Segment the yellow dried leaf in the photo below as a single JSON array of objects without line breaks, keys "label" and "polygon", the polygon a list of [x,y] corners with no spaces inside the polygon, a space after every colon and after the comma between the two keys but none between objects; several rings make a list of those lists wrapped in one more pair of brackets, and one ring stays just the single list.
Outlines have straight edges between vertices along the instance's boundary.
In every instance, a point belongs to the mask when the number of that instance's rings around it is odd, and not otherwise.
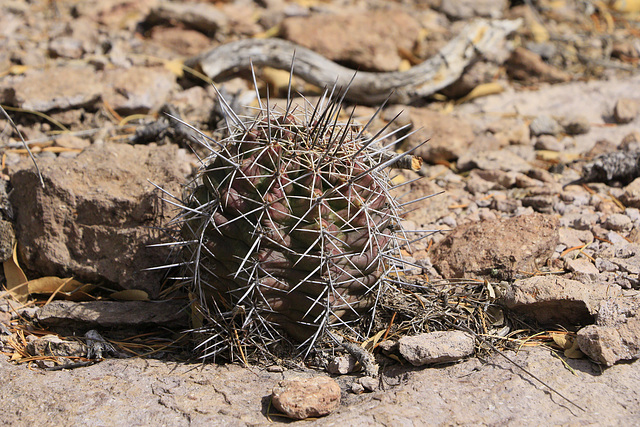
[{"label": "yellow dried leaf", "polygon": [[572,344],[573,344],[573,340],[570,339],[567,334],[553,333],[551,333],[551,336],[556,345],[558,345],[561,349],[565,350],[571,348]]},{"label": "yellow dried leaf", "polygon": [[255,34],[252,38],[261,39],[270,38],[278,36],[280,32],[280,25],[276,25],[272,27],[263,32]]},{"label": "yellow dried leaf", "polygon": [[22,269],[20,267],[17,258],[17,244],[14,244],[12,257],[3,263],[4,274],[6,279],[6,285],[7,289],[12,296],[21,303],[26,303],[28,296],[27,284],[28,280]]},{"label": "yellow dried leaf", "polygon": [[86,289],[92,285],[86,285],[72,278],[61,278],[52,276],[48,276],[28,281],[28,290],[29,294],[50,294],[54,292],[68,293],[80,290],[88,290]]},{"label": "yellow dried leaf", "polygon": [[184,75],[183,60],[179,59],[176,59],[164,62],[164,67],[178,77],[182,77]]},{"label": "yellow dried leaf", "polygon": [[504,88],[500,83],[496,82],[491,82],[483,84],[477,86],[473,89],[465,96],[456,101],[459,104],[481,97],[499,93],[503,92]]},{"label": "yellow dried leaf", "polygon": [[125,290],[112,293],[110,296],[113,299],[125,301],[148,301],[149,299],[148,293],[142,290],[134,289]]},{"label": "yellow dried leaf", "polygon": [[550,37],[548,30],[535,19],[530,22],[530,28],[534,41],[538,43],[542,43],[548,41]]},{"label": "yellow dried leaf", "polygon": [[362,348],[372,351],[378,343],[380,339],[381,339],[385,332],[385,330],[382,330],[377,333],[363,342],[361,345]]},{"label": "yellow dried leaf", "polygon": [[286,93],[289,84],[290,74],[287,70],[280,70],[273,68],[269,67],[265,67],[262,74],[263,80],[268,83],[273,94],[276,96],[281,93]]},{"label": "yellow dried leaf", "polygon": [[613,2],[612,9],[619,12],[628,13],[636,13],[640,12],[640,0],[617,0]]},{"label": "yellow dried leaf", "polygon": [[577,340],[573,339],[571,346],[564,351],[564,356],[573,359],[579,359],[584,357],[584,355],[579,348]]},{"label": "yellow dried leaf", "polygon": [[9,69],[9,73],[13,75],[17,75],[25,73],[28,70],[29,66],[25,65],[12,65]]},{"label": "yellow dried leaf", "polygon": [[406,71],[412,68],[412,66],[411,62],[407,59],[403,59],[400,63],[398,69],[398,71],[403,72],[401,71]]}]

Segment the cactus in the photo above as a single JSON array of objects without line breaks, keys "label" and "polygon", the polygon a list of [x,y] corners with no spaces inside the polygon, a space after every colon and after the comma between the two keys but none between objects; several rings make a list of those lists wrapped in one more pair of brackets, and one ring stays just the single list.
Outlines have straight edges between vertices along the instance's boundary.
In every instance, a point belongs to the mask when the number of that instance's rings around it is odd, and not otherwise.
[{"label": "cactus", "polygon": [[253,350],[268,355],[275,344],[286,342],[293,343],[306,354],[331,331],[337,329],[356,338],[362,338],[370,332],[372,313],[383,287],[401,272],[404,264],[399,249],[408,242],[399,225],[403,207],[391,194],[392,186],[387,167],[403,159],[382,145],[386,128],[374,136],[367,134],[367,128],[353,123],[353,112],[346,123],[338,121],[342,96],[326,91],[316,106],[292,108],[289,99],[283,110],[269,105],[269,100],[261,101],[256,117],[242,119],[221,99],[227,118],[229,136],[219,142],[200,133],[200,141],[210,152],[182,203],[182,211],[179,217],[183,276],[202,324],[196,329],[205,336],[200,344],[205,358],[223,355],[228,359],[245,360]]}]

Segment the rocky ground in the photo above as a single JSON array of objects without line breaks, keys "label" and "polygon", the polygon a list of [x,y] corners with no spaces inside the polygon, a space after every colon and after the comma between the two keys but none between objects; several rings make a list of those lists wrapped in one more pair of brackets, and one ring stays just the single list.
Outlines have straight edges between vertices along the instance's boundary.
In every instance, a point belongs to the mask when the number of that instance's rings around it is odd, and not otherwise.
[{"label": "rocky ground", "polygon": [[[476,357],[451,355],[467,345],[451,335],[432,344],[393,337],[380,345],[385,363],[376,382],[341,367],[331,368],[339,389],[333,389],[335,407],[329,416],[306,424],[446,425],[451,424],[569,424],[628,425],[640,423],[640,371],[637,359],[640,355],[640,78],[636,70],[640,55],[638,13],[633,2],[461,1],[392,2],[324,1],[259,1],[183,2],[110,0],[106,1],[4,1],[0,6],[0,102],[33,151],[45,188],[19,137],[7,120],[0,120],[4,193],[0,196],[0,238],[6,284],[19,300],[0,300],[0,369],[5,380],[0,392],[2,422],[26,426],[45,419],[51,424],[256,425],[288,421],[272,406],[271,393],[281,380],[329,375],[296,362],[281,361],[270,368],[188,363],[185,346],[169,344],[189,326],[182,299],[171,300],[161,272],[144,269],[167,262],[168,250],[147,245],[163,241],[162,227],[174,213],[159,201],[156,184],[176,196],[199,163],[185,140],[167,126],[160,111],[173,111],[205,132],[217,132],[216,94],[203,74],[184,66],[186,60],[223,43],[248,38],[279,37],[307,47],[340,64],[366,71],[402,71],[434,55],[474,17],[523,20],[510,39],[469,66],[460,79],[427,99],[407,105],[387,105],[372,124],[375,132],[399,114],[390,129],[408,125],[400,151],[431,139],[415,153],[426,161],[420,172],[401,172],[398,182],[424,177],[407,185],[404,201],[443,191],[438,196],[418,202],[404,220],[407,230],[439,229],[404,255],[417,266],[410,273],[418,281],[486,280],[491,294],[484,332],[517,342],[504,352],[528,373],[475,341]],[[57,370],[62,357],[87,362],[86,347],[70,338],[94,328],[116,345],[98,350],[106,355],[153,353],[148,359],[112,359],[74,369]],[[218,88],[237,106],[254,102],[251,75],[239,70],[216,79]],[[271,93],[273,102],[284,95],[289,73],[267,68],[257,70],[258,90]],[[319,90],[295,78],[294,86],[312,100]],[[374,114],[376,106],[359,106],[355,114],[362,123]],[[47,301],[51,295],[82,301]],[[445,352],[429,359],[424,351]],[[332,387],[318,393],[328,400]],[[54,331],[63,338],[41,338]],[[450,348],[437,347],[444,339]]]}]

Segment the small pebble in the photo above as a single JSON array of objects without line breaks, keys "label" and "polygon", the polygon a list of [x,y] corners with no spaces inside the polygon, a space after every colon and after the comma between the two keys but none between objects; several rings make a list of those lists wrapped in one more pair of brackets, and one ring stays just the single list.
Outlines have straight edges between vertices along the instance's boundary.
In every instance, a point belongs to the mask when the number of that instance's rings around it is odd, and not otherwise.
[{"label": "small pebble", "polygon": [[619,98],[614,108],[614,118],[617,124],[624,124],[628,123],[632,121],[637,117],[638,113],[638,102],[632,99],[626,98]]},{"label": "small pebble", "polygon": [[610,230],[619,231],[627,231],[631,229],[633,225],[631,219],[627,215],[614,213],[607,216],[607,217],[603,224],[603,227]]},{"label": "small pebble", "polygon": [[531,134],[535,136],[544,135],[557,135],[563,130],[556,120],[547,115],[540,115],[533,120],[530,125],[530,130]]}]

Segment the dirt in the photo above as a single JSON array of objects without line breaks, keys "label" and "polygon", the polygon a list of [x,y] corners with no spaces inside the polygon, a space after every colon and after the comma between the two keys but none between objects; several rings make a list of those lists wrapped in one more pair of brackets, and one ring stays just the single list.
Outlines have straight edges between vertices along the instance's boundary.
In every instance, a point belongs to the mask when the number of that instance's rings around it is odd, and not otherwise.
[{"label": "dirt", "polygon": [[[390,130],[409,125],[399,136],[415,130],[399,147],[403,151],[430,139],[417,153],[426,161],[419,173],[403,171],[398,181],[424,177],[403,189],[406,199],[444,192],[414,204],[404,223],[407,230],[437,230],[407,253],[422,281],[460,278],[486,280],[500,294],[502,288],[526,290],[510,304],[509,319],[533,317],[529,335],[542,332],[516,352],[506,349],[505,354],[529,373],[477,342],[478,355],[455,363],[415,368],[391,350],[385,355],[377,390],[367,394],[354,385],[362,374],[335,375],[342,392],[340,408],[324,418],[299,422],[308,425],[565,425],[570,424],[631,425],[640,423],[640,382],[638,308],[640,284],[640,171],[633,170],[621,180],[594,173],[587,186],[580,182],[601,155],[636,156],[640,149],[640,78],[638,74],[640,21],[622,2],[494,2],[461,1],[393,2],[248,0],[166,2],[158,0],[8,1],[0,5],[0,102],[30,145],[45,180],[44,190],[18,135],[4,118],[0,118],[3,181],[11,197],[0,194],[2,224],[15,223],[19,262],[31,280],[44,276],[74,277],[98,285],[96,295],[107,300],[114,290],[142,290],[154,300],[169,295],[160,274],[139,269],[165,262],[170,253],[144,245],[163,239],[154,229],[171,217],[154,203],[160,193],[148,180],[156,182],[179,198],[181,189],[199,163],[182,132],[168,129],[161,114],[169,103],[186,122],[217,135],[216,93],[209,84],[181,65],[184,60],[229,41],[274,35],[311,48],[346,66],[367,71],[404,70],[434,55],[473,18],[522,19],[522,25],[505,45],[468,67],[462,78],[440,93],[411,105],[387,105],[371,124],[374,132],[403,110]],[[150,358],[110,359],[74,369],[58,370],[52,360],[38,361],[21,352],[26,343],[45,333],[37,319],[51,292],[24,307],[0,299],[0,370],[4,383],[0,390],[0,420],[9,425],[58,424],[121,425],[262,425],[291,422],[269,406],[271,390],[283,379],[328,374],[284,359],[276,367],[200,364],[193,354],[175,352],[162,346],[183,332],[184,313],[161,343],[136,339],[136,348],[155,349]],[[215,83],[236,109],[252,102],[253,82],[247,70],[238,70]],[[268,69],[257,69],[258,90],[283,96],[289,73]],[[84,333],[90,324],[84,319],[55,314],[67,337]],[[578,338],[589,358],[557,343],[554,333]],[[102,314],[110,322],[100,330],[107,339],[123,338],[116,319]],[[294,78],[294,87],[313,100],[319,91]],[[148,333],[146,322],[128,322],[130,335]],[[365,123],[376,110],[358,106],[355,117]],[[14,234],[3,232],[2,253],[9,256]],[[176,310],[181,300],[148,311]],[[96,301],[90,311],[99,318],[105,306]],[[491,331],[520,326],[506,321]],[[611,307],[627,307],[610,320]],[[580,316],[566,316],[575,306],[584,311]],[[165,123],[161,132],[151,132],[157,123]]]}]

